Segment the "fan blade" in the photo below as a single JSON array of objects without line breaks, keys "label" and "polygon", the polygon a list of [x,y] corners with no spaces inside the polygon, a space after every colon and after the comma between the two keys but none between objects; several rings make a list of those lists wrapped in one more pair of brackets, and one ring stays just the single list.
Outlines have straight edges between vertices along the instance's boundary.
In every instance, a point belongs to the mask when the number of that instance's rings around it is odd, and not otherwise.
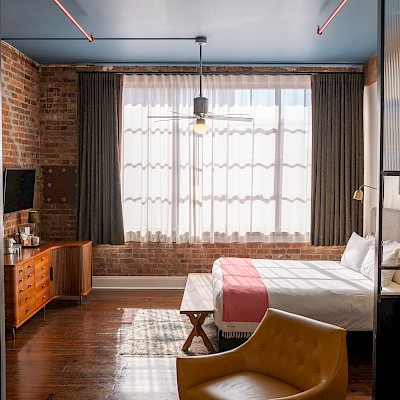
[{"label": "fan blade", "polygon": [[[233,116],[237,117],[235,116],[242,117],[240,116],[251,118],[249,115],[249,114],[240,113],[242,114],[237,113],[239,114],[234,113],[230,113],[228,114],[217,114],[220,116],[224,116],[229,117]],[[211,116],[215,115],[214,113],[210,112],[205,115],[211,115]]]},{"label": "fan blade", "polygon": [[155,119],[152,121],[156,123],[161,122],[177,121],[180,119],[174,118],[165,118],[161,119]]},{"label": "fan blade", "polygon": [[180,112],[172,111],[170,112],[173,114],[186,116],[188,115]]},{"label": "fan blade", "polygon": [[252,122],[253,120],[253,118],[249,117],[229,116],[219,115],[209,114],[204,116],[205,119],[222,120],[230,121],[247,122]]},{"label": "fan blade", "polygon": [[166,119],[170,120],[177,119],[191,119],[195,117],[191,116],[184,116],[186,115],[178,116],[173,116],[175,115],[169,116],[165,116],[165,115],[163,116],[149,116],[146,118],[151,119],[161,119],[159,120]]}]

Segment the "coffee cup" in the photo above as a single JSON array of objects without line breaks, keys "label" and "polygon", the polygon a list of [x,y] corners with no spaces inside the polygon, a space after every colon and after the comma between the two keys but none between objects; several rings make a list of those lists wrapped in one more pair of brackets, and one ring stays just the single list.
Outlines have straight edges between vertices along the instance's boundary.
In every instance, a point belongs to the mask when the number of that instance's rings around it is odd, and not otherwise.
[{"label": "coffee cup", "polygon": [[31,240],[31,244],[34,246],[35,246],[39,245],[40,241],[40,238],[37,236],[32,236]]}]

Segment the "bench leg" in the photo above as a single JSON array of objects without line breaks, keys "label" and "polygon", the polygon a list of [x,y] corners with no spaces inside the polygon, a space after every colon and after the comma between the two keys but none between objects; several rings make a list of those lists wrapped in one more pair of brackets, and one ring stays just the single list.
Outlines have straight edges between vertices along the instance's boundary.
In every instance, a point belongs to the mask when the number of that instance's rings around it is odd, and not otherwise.
[{"label": "bench leg", "polygon": [[192,330],[189,335],[182,348],[183,351],[187,351],[191,345],[192,341],[195,336],[200,336],[202,339],[205,345],[210,352],[215,352],[211,342],[202,328],[202,325],[208,313],[191,313],[187,312],[186,314],[189,318],[193,326]]}]

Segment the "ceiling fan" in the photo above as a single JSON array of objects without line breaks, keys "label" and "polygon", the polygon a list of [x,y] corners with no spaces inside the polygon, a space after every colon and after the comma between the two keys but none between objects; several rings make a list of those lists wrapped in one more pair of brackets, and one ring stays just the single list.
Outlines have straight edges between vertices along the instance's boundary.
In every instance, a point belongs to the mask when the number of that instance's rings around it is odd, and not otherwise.
[{"label": "ceiling fan", "polygon": [[194,98],[193,103],[193,115],[179,115],[175,112],[173,116],[148,116],[148,118],[159,119],[166,118],[170,120],[181,119],[195,119],[194,131],[200,134],[204,133],[209,129],[205,121],[206,119],[217,120],[223,120],[245,122],[250,122],[254,119],[248,116],[232,115],[217,115],[208,111],[208,98],[204,97],[202,91],[202,48],[207,42],[207,37],[195,37],[195,43],[199,46],[200,52],[200,62],[199,85],[199,90],[200,92],[198,97]]}]

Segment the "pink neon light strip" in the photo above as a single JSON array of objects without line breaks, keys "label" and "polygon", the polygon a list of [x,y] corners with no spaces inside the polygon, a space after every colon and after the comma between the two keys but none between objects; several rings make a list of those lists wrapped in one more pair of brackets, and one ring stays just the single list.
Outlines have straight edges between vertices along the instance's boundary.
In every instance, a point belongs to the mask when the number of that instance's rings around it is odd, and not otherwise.
[{"label": "pink neon light strip", "polygon": [[349,0],[343,0],[341,3],[328,19],[323,25],[320,29],[319,25],[317,29],[317,34],[319,35],[323,35],[322,34],[325,29],[334,18],[337,15],[347,2]]},{"label": "pink neon light strip", "polygon": [[83,34],[88,40],[89,42],[93,42],[94,40],[93,36],[88,34],[74,18],[66,9],[58,0],[53,0],[57,5],[64,13],[74,24]]}]

